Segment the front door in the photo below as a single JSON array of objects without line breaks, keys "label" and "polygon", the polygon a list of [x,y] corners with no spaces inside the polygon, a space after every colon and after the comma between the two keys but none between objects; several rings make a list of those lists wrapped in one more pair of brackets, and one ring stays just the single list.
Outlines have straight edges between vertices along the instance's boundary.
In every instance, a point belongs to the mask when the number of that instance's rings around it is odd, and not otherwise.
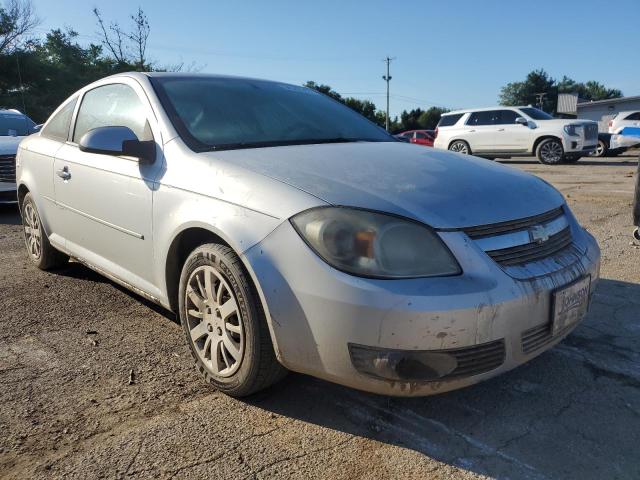
[{"label": "front door", "polygon": [[82,152],[78,145],[83,135],[91,129],[104,126],[128,126],[142,141],[155,139],[150,121],[150,108],[139,85],[118,80],[120,83],[102,85],[85,93],[78,110],[71,142],[67,142],[57,153],[54,164],[55,200],[62,212],[61,234],[65,237],[66,248],[71,254],[151,295],[158,292],[151,284],[153,259],[152,226],[152,195],[162,162],[161,149],[153,165],[140,164],[135,158]]},{"label": "front door", "polygon": [[527,125],[517,124],[515,120],[522,115],[512,110],[501,110],[497,112],[495,128],[496,133],[495,138],[495,148],[497,152],[523,153],[527,151],[529,147],[533,144],[533,130]]}]

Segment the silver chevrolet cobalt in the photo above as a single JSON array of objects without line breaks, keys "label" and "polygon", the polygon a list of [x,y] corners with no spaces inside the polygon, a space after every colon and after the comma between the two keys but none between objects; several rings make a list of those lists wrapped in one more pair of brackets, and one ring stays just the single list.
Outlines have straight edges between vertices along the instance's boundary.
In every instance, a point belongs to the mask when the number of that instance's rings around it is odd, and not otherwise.
[{"label": "silver chevrolet cobalt", "polygon": [[207,75],[129,73],[105,78],[80,90],[57,109],[39,133],[22,140],[17,159],[17,180],[27,253],[35,265],[43,269],[59,267],[72,258],[178,314],[197,369],[215,387],[233,396],[247,395],[271,385],[289,369],[379,394],[413,396],[444,392],[485,380],[530,360],[565,337],[583,319],[599,274],[600,252],[594,238],[579,225],[559,192],[539,178],[483,159],[402,143],[348,108],[314,90],[278,82]]}]

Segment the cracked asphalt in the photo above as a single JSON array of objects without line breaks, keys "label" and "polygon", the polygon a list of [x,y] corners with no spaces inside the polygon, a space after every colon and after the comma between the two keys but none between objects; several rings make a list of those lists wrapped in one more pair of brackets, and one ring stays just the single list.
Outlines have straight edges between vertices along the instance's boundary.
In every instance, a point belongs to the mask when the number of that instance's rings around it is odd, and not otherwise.
[{"label": "cracked asphalt", "polygon": [[504,162],[540,175],[560,189],[582,223],[597,237],[603,252],[602,276],[588,318],[564,342],[524,366],[492,380],[459,391],[420,399],[387,398],[359,392],[294,373],[276,386],[249,399],[234,400],[206,386],[195,373],[181,330],[173,315],[150,304],[76,263],[52,273],[38,271],[27,262],[16,209],[0,208],[0,478],[304,478],[409,478],[640,479],[640,245],[632,245],[630,219],[635,157],[582,160],[577,165],[542,166],[530,158]]}]

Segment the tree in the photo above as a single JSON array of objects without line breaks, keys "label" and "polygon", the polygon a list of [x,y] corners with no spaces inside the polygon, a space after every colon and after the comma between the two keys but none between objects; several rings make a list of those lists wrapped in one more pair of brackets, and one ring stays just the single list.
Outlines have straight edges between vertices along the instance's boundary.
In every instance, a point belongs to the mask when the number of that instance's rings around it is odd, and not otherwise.
[{"label": "tree", "polygon": [[0,6],[0,55],[9,53],[19,46],[20,44],[33,29],[40,24],[40,20],[35,13],[33,6],[30,0],[8,0],[5,6]]},{"label": "tree", "polygon": [[590,100],[598,100],[622,97],[622,92],[617,89],[609,89],[597,81],[577,82],[564,75],[560,81],[553,79],[543,68],[529,73],[524,82],[512,82],[502,87],[499,98],[500,104],[511,106],[519,105],[538,104],[537,94],[542,93],[546,94],[543,101],[543,109],[548,112],[554,112],[557,107],[557,99],[558,93],[577,93],[581,99]]},{"label": "tree", "polygon": [[116,61],[121,64],[133,64],[140,71],[147,71],[152,69],[151,63],[146,56],[147,43],[150,33],[150,27],[148,19],[140,7],[136,14],[129,16],[133,23],[133,28],[129,31],[123,30],[117,22],[111,22],[108,29],[98,9],[94,7],[93,12],[97,20],[103,44],[111,54]]}]

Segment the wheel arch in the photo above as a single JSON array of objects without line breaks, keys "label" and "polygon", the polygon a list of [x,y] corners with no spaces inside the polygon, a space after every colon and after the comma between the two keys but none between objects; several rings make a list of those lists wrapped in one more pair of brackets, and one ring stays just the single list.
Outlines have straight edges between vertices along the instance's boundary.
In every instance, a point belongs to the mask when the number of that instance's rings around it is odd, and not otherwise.
[{"label": "wheel arch", "polygon": [[170,310],[178,314],[179,288],[180,277],[184,263],[192,251],[199,246],[208,243],[218,243],[228,246],[238,255],[246,271],[254,289],[256,296],[262,307],[276,356],[280,360],[281,354],[273,328],[269,308],[262,288],[253,269],[245,257],[225,237],[223,233],[215,231],[208,225],[187,225],[174,235],[167,252],[164,275],[168,306]]},{"label": "wheel arch", "polygon": [[554,135],[548,134],[544,135],[542,135],[535,140],[532,149],[532,154],[535,155],[538,147],[541,142],[547,139],[553,139],[559,141],[562,145],[562,139],[559,137]]},{"label": "wheel arch", "polygon": [[453,143],[460,141],[466,143],[470,151],[471,149],[470,145],[468,141],[462,138],[454,138],[450,140],[447,146],[447,149],[450,149]]}]

